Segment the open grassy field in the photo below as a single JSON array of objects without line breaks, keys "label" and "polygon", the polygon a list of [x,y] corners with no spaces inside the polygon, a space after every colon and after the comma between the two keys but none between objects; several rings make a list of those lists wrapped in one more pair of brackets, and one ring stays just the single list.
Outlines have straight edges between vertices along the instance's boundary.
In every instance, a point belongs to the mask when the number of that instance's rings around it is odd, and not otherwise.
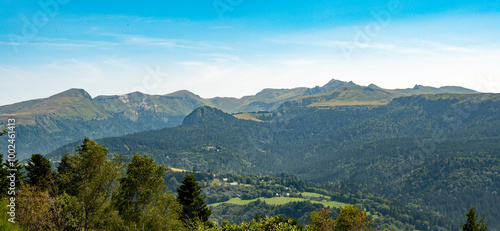
[{"label": "open grassy field", "polygon": [[314,103],[308,106],[309,107],[326,107],[345,106],[376,106],[387,105],[388,103],[389,102],[375,101],[333,101],[335,100],[331,101],[321,102]]},{"label": "open grassy field", "polygon": [[254,113],[241,113],[239,114],[232,115],[236,118],[246,120],[251,120],[259,122],[263,122],[263,121],[255,117],[258,115]]},{"label": "open grassy field", "polygon": [[174,172],[188,172],[188,170],[176,168],[169,167],[170,170]]},{"label": "open grassy field", "polygon": [[[218,203],[210,204],[210,206],[217,206],[221,204],[227,203],[239,205],[245,205],[260,199],[260,200],[264,201],[268,204],[277,205],[281,205],[292,202],[303,201],[308,201],[308,200],[308,199],[297,198],[287,197],[279,197],[267,198],[261,197],[256,199],[248,200],[241,200],[241,198],[233,198],[228,201]],[[322,204],[327,207],[334,207],[338,208],[343,206],[347,204],[331,201],[321,201],[323,202],[310,200],[313,203],[317,203]]]},{"label": "open grassy field", "polygon": [[327,199],[328,200],[330,200],[330,196],[323,195],[318,193],[306,192],[302,192],[302,194],[301,192],[302,196],[317,197],[323,197]]}]

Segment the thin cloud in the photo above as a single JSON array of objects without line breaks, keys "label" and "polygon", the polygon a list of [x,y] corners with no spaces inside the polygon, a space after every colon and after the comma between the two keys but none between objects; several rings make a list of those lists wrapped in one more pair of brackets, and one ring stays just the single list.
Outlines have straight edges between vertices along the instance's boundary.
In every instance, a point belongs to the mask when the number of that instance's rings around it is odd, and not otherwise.
[{"label": "thin cloud", "polygon": [[218,49],[223,50],[228,50],[233,49],[227,46],[220,46],[214,45],[210,43],[202,41],[194,41],[182,39],[166,39],[153,37],[149,37],[141,35],[121,34],[113,34],[105,33],[99,35],[104,36],[109,36],[115,38],[123,44],[130,45],[155,46],[166,48],[180,48],[187,49],[210,50],[214,50]]},{"label": "thin cloud", "polygon": [[241,61],[240,56],[228,54],[220,53],[205,53],[203,54],[198,54],[200,55],[198,56],[211,58],[212,61],[220,62],[237,61]]},{"label": "thin cloud", "polygon": [[57,38],[38,38],[35,40],[27,41],[26,43],[14,42],[0,41],[0,45],[13,46],[20,46],[27,45],[39,47],[60,48],[80,48],[95,47],[106,46],[117,45],[110,42],[103,41],[87,40],[72,40]]},{"label": "thin cloud", "polygon": [[447,44],[430,41],[420,40],[416,40],[420,43],[428,46],[434,49],[434,50],[438,50],[442,51],[458,53],[475,53],[479,50],[478,49],[465,47],[466,46],[460,46]]}]

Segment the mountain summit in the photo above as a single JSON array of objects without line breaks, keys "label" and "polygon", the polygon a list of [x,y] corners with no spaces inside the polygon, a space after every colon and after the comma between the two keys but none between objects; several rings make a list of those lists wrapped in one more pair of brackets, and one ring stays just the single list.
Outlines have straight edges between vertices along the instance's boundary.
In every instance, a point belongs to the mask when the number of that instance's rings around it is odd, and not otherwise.
[{"label": "mountain summit", "polygon": [[351,81],[349,82],[342,81],[334,79],[333,79],[328,82],[328,83],[321,87],[317,86],[316,87],[307,89],[305,95],[313,95],[326,93],[331,92],[341,87],[345,86],[356,85],[356,84]]},{"label": "mountain summit", "polygon": [[74,97],[83,98],[87,99],[92,100],[92,98],[88,92],[83,89],[73,88],[68,90],[57,94],[50,97],[51,98],[55,98]]},{"label": "mountain summit", "polygon": [[186,116],[182,124],[183,125],[191,125],[210,122],[212,123],[216,122],[217,123],[226,123],[232,120],[234,121],[235,119],[234,117],[228,114],[223,112],[224,111],[211,107],[207,106],[203,106],[194,110],[193,112]]}]

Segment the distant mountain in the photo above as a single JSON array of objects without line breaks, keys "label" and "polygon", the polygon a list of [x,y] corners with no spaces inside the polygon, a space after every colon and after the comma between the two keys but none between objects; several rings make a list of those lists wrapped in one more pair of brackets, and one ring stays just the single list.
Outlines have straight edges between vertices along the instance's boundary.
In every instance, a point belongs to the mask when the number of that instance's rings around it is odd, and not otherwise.
[{"label": "distant mountain", "polygon": [[326,93],[324,93],[318,90],[318,94],[304,96],[285,102],[282,106],[282,108],[286,108],[298,106],[327,107],[335,106],[358,105],[384,105],[389,103],[395,98],[412,95],[429,94],[439,94],[458,93],[469,94],[478,93],[476,91],[459,87],[446,87],[436,88],[417,85],[412,89],[397,89],[393,90],[381,88],[373,84],[366,87],[353,84],[333,84],[337,87]]},{"label": "distant mountain", "polygon": [[[137,132],[176,126],[181,124],[185,116],[200,106],[208,106],[217,108],[227,113],[232,113],[266,111],[272,111],[281,107],[286,108],[297,106],[321,106],[381,104],[385,104],[396,97],[413,94],[427,93],[473,92],[473,91],[456,87],[451,87],[440,89],[419,86],[419,90],[386,90],[371,86],[364,88],[353,83],[336,80],[332,80],[323,86],[311,88],[277,89],[265,89],[255,95],[240,98],[220,97],[205,99],[195,94],[185,90],[163,95],[149,95],[138,92],[122,95],[92,97],[83,89],[71,89],[47,98],[28,101],[10,105],[0,106],[0,126],[11,117],[16,118],[18,126],[18,142],[21,144],[17,150],[19,159],[23,159],[34,153],[47,153],[62,145],[78,140],[86,136],[90,138],[98,138],[123,135]],[[5,152],[5,144],[1,150]]]},{"label": "distant mountain", "polygon": [[322,87],[317,86],[313,88],[307,89],[306,94],[307,95],[313,95],[326,93],[331,92],[341,87],[348,86],[350,86],[357,85],[352,82],[353,81],[347,82],[341,81],[333,79],[327,83],[327,84]]}]

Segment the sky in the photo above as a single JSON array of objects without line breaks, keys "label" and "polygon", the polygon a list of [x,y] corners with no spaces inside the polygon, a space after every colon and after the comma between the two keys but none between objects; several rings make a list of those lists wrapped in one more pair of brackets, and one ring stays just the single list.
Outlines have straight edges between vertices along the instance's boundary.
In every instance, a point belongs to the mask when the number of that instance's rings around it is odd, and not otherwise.
[{"label": "sky", "polygon": [[265,88],[285,88],[322,86],[332,79],[350,81],[366,86],[372,83],[384,88],[410,88],[417,84],[436,87],[455,85],[480,91],[500,93],[500,1],[481,1],[376,0],[370,1],[304,0],[224,0],[144,1],[46,0],[36,1],[14,0],[0,0],[0,106],[37,98],[44,98],[72,88],[83,88],[93,96],[124,94],[136,91],[161,95],[185,89],[206,98],[219,96],[238,97],[255,94]]}]

